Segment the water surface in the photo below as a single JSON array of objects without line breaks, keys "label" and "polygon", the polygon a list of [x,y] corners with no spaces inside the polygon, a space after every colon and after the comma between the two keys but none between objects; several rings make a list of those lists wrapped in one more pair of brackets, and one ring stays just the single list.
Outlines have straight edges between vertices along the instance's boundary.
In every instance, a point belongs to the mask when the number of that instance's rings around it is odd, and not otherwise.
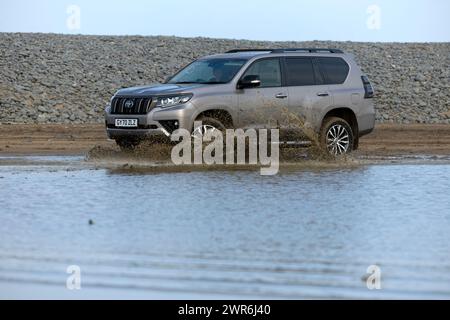
[{"label": "water surface", "polygon": [[[110,298],[351,298],[450,298],[450,165],[377,165],[354,168],[322,170],[289,170],[272,177],[262,177],[255,171],[241,171],[162,173],[122,170],[95,169],[88,166],[71,166],[78,158],[56,160],[71,165],[15,165],[7,163],[0,167],[0,298]],[[82,290],[75,292],[65,290],[68,265],[79,265],[82,271]],[[365,281],[369,265],[378,265],[382,272],[382,290],[368,291]]]}]

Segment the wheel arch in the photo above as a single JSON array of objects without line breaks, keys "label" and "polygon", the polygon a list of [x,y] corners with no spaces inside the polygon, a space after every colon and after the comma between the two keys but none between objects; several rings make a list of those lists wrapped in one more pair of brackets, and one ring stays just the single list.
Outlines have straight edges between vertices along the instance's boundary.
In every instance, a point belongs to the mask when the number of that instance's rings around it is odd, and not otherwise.
[{"label": "wheel arch", "polygon": [[233,128],[234,126],[234,122],[233,118],[231,114],[228,110],[220,108],[214,108],[210,109],[207,109],[202,111],[195,115],[194,120],[195,121],[201,117],[208,117],[216,119],[220,121],[228,128]]},{"label": "wheel arch", "polygon": [[351,108],[347,107],[340,107],[338,108],[334,108],[330,110],[329,109],[326,113],[322,118],[321,125],[323,125],[327,118],[334,117],[338,117],[343,119],[348,122],[352,129],[354,137],[354,143],[353,148],[354,150],[358,149],[359,143],[359,127],[357,118],[355,113]]}]

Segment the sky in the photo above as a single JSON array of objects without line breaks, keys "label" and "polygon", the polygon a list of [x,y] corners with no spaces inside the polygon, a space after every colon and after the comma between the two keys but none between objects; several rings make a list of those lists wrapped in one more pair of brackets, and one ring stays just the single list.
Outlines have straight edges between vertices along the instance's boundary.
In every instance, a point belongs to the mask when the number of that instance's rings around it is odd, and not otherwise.
[{"label": "sky", "polygon": [[341,41],[421,42],[450,42],[450,0],[259,0],[93,0],[0,0],[0,32],[43,32],[72,34],[119,35],[170,35],[186,37],[199,37],[284,41],[330,40]]}]

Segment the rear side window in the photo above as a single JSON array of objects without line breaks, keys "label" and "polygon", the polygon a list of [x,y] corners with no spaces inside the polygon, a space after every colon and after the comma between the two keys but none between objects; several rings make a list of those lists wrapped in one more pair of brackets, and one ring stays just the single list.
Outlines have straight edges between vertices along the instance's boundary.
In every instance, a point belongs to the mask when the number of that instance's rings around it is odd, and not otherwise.
[{"label": "rear side window", "polygon": [[347,63],[341,58],[324,57],[317,59],[325,78],[325,84],[333,85],[334,84],[340,84],[344,83],[349,73],[349,67]]},{"label": "rear side window", "polygon": [[313,64],[311,58],[286,58],[286,82],[287,86],[302,86],[315,85],[315,80]]}]

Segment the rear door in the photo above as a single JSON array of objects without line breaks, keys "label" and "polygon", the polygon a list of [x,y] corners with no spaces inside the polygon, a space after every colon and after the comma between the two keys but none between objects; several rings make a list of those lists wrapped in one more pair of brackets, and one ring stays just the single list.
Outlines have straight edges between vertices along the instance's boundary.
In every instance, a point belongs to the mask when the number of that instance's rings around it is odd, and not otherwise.
[{"label": "rear door", "polygon": [[325,83],[328,85],[330,93],[333,99],[333,105],[336,107],[348,107],[352,105],[358,106],[362,101],[364,96],[364,91],[359,78],[358,81],[358,86],[348,85],[344,85],[348,77],[350,70],[348,63],[343,59],[339,57],[321,57],[315,59],[320,66],[321,71],[324,76]]},{"label": "rear door", "polygon": [[325,82],[314,57],[286,57],[284,60],[284,70],[286,85],[288,90],[289,100],[288,108],[290,116],[285,123],[285,132],[293,136],[301,136],[305,135],[310,139],[314,138],[314,131],[317,131],[321,121],[321,111],[332,104],[332,98],[328,86]]},{"label": "rear door", "polygon": [[279,127],[280,121],[280,116],[284,110],[288,107],[288,99],[287,89],[282,86],[282,62],[280,58],[265,58],[257,60],[251,64],[241,78],[250,75],[258,75],[261,81],[261,86],[256,88],[248,88],[238,92],[239,109],[239,127],[244,128],[275,128]]}]

